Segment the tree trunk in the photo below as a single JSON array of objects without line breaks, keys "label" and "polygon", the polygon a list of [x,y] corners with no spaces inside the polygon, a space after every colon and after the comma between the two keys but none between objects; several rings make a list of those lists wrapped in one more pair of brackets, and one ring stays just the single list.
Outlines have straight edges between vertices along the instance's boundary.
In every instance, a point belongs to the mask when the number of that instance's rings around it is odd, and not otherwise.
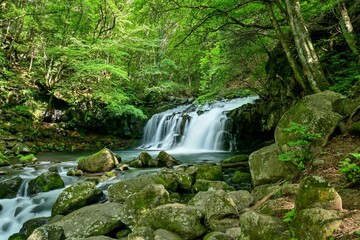
[{"label": "tree trunk", "polygon": [[355,56],[358,57],[358,61],[360,61],[360,54],[356,44],[357,42],[356,37],[348,11],[345,4],[346,3],[340,2],[339,5],[341,15],[340,22],[342,33],[349,47]]},{"label": "tree trunk", "polygon": [[[287,59],[294,74],[295,80],[301,85],[305,92],[308,92],[308,88],[303,77],[303,75],[297,63],[294,55],[289,44],[280,27],[273,11],[272,5],[273,4],[265,0],[264,3],[273,25],[276,33],[283,48],[285,52]],[[293,81],[291,84],[293,87],[295,84]]]},{"label": "tree trunk", "polygon": [[302,17],[301,13],[299,0],[285,0],[286,9],[288,14],[288,19],[292,34],[293,34],[295,44],[299,57],[302,66],[308,82],[313,92],[317,93],[322,91],[328,89],[329,84],[323,72],[320,62],[319,58],[315,50],[307,28]]}]

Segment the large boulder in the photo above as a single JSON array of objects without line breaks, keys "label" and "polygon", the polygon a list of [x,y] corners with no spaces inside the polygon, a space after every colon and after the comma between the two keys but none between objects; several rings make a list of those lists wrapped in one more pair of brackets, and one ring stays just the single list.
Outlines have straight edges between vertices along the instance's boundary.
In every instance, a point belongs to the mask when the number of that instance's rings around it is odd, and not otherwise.
[{"label": "large boulder", "polygon": [[271,239],[282,240],[286,240],[290,239],[288,228],[284,222],[281,219],[274,217],[257,213],[253,211],[248,211],[240,216],[240,226],[242,231],[241,236],[237,239],[260,240],[267,240]]},{"label": "large boulder", "polygon": [[141,152],[137,158],[129,162],[128,165],[131,167],[140,168],[157,167],[157,163],[151,156],[148,152]]},{"label": "large boulder", "polygon": [[52,225],[61,227],[64,231],[66,239],[77,238],[82,238],[99,235],[105,235],[110,232],[116,229],[120,229],[124,226],[121,219],[125,218],[124,217],[124,212],[120,204],[114,203],[106,203],[102,204],[96,204],[84,207],[74,211],[65,216],[58,221],[51,224]]},{"label": "large boulder", "polygon": [[298,239],[307,240],[325,240],[329,238],[335,230],[339,228],[341,221],[341,217],[338,211],[332,210],[327,210],[319,208],[308,208],[310,209],[305,209],[299,212],[295,218],[293,224],[293,228],[295,235]]},{"label": "large boulder", "polygon": [[316,134],[320,133],[322,136],[312,140],[310,144],[310,148],[323,147],[327,143],[330,136],[331,136],[343,117],[338,113],[334,112],[332,109],[332,104],[339,99],[343,98],[343,95],[330,91],[325,91],[323,92],[306,96],[301,100],[292,108],[283,115],[278,124],[275,131],[275,140],[279,148],[283,152],[287,152],[292,150],[291,146],[287,143],[298,140],[298,135],[291,131],[286,130],[294,123],[305,126],[308,134]]},{"label": "large boulder", "polygon": [[342,210],[342,200],[340,196],[335,189],[331,187],[329,183],[319,176],[311,176],[307,177],[301,182],[296,199],[295,206],[296,204],[296,210],[299,211],[306,208],[312,208],[317,207],[330,210]]},{"label": "large boulder", "polygon": [[235,239],[230,236],[224,233],[220,232],[212,232],[208,234],[202,239],[207,240],[233,240]]},{"label": "large boulder", "polygon": [[163,229],[157,229],[154,233],[154,239],[159,240],[182,240],[182,238],[176,234],[173,233],[167,230]]},{"label": "large boulder", "polygon": [[108,189],[108,196],[110,202],[124,202],[127,198],[129,196],[134,193],[139,192],[148,185],[153,184],[162,184],[167,190],[176,191],[178,184],[176,179],[174,175],[170,173],[162,173],[160,174],[151,174],[138,176],[134,178],[121,181],[111,185]]},{"label": "large boulder", "polygon": [[239,212],[244,209],[249,207],[254,201],[254,198],[251,193],[245,190],[241,190],[237,191],[232,191],[227,193],[229,197],[233,200]]},{"label": "large boulder", "polygon": [[123,207],[125,212],[126,218],[122,221],[128,225],[133,225],[138,222],[141,217],[143,216],[151,209],[164,204],[170,203],[170,196],[168,192],[163,185],[159,184],[150,184],[144,188],[140,191],[132,194],[126,199]]},{"label": "large boulder", "polygon": [[162,205],[151,210],[144,218],[144,223],[148,226],[154,229],[165,229],[178,235],[183,239],[188,240],[195,239],[200,236],[205,232],[205,228],[202,225],[201,221],[203,217],[201,213],[198,209],[194,207],[181,204],[165,204],[167,205]]},{"label": "large boulder", "polygon": [[222,168],[220,165],[204,164],[200,164],[202,165],[199,165],[197,170],[196,179],[201,179],[215,181],[223,181],[223,177]]},{"label": "large boulder", "polygon": [[58,173],[52,172],[46,172],[39,175],[39,176],[34,179],[30,180],[28,184],[28,193],[31,194],[36,194],[40,192],[47,192],[56,189],[63,188],[65,185],[61,177]]},{"label": "large boulder", "polygon": [[291,175],[293,170],[293,166],[286,162],[279,161],[278,157],[279,155],[279,150],[277,144],[272,144],[272,145],[262,148],[252,153],[249,157],[249,164],[252,181],[253,185],[256,186],[265,184],[274,183]]},{"label": "large boulder", "polygon": [[0,199],[8,198],[12,198],[16,197],[20,187],[22,183],[22,178],[20,177],[16,177],[0,182]]},{"label": "large boulder", "polygon": [[294,202],[287,200],[289,199],[283,198],[279,198],[275,199],[271,199],[265,202],[258,210],[259,213],[268,215],[280,218],[283,218],[285,214],[286,213],[293,209],[295,206]]},{"label": "large boulder", "polygon": [[85,206],[91,204],[99,202],[104,195],[101,189],[95,187],[95,182],[79,182],[65,189],[58,197],[52,208],[52,216],[59,214],[61,215],[65,215],[75,210]]},{"label": "large boulder", "polygon": [[49,225],[45,225],[34,230],[31,235],[26,239],[28,240],[65,240],[64,230],[59,226]]},{"label": "large boulder", "polygon": [[155,160],[156,160],[158,168],[159,167],[166,167],[170,168],[176,165],[180,165],[181,163],[181,162],[175,159],[175,158],[164,151],[160,151],[158,155]]},{"label": "large boulder", "polygon": [[79,159],[78,162],[78,169],[79,169],[85,172],[93,173],[104,172],[109,171],[116,167],[119,163],[118,160],[113,152],[106,148],[105,148],[100,151],[88,157]]},{"label": "large boulder", "polygon": [[233,191],[235,190],[234,187],[233,187],[222,181],[212,181],[208,180],[198,179],[193,186],[192,189],[197,192],[202,191],[213,191],[220,190],[229,191]]}]

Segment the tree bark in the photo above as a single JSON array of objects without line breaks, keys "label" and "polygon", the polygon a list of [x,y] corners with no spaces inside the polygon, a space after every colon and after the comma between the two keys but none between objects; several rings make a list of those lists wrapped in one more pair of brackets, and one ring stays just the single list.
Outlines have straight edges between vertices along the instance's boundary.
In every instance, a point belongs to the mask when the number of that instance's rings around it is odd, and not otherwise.
[{"label": "tree bark", "polygon": [[[299,66],[296,61],[294,54],[288,42],[288,41],[281,30],[280,26],[276,18],[273,10],[272,3],[269,2],[265,0],[264,3],[265,5],[271,21],[277,35],[286,55],[287,59],[294,74],[295,80],[301,85],[305,92],[308,92],[308,88],[306,84],[302,73]],[[292,81],[291,85],[295,85],[294,81],[293,83]]]},{"label": "tree bark", "polygon": [[315,50],[308,30],[305,24],[301,13],[299,0],[285,0],[286,9],[287,11],[290,28],[293,35],[296,48],[298,55],[309,85],[314,93],[318,93],[329,88],[329,84],[323,72],[320,62],[319,58]]},{"label": "tree bark", "polygon": [[352,23],[347,9],[345,3],[341,2],[340,1],[339,6],[341,15],[340,22],[342,33],[349,47],[353,53],[358,59],[359,62],[360,60],[360,55],[359,50],[356,44],[357,42]]}]

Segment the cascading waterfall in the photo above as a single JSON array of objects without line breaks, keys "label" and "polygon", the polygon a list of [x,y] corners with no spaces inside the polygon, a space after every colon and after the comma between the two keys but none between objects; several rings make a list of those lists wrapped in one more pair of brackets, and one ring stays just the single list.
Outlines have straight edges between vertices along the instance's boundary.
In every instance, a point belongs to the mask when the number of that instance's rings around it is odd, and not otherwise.
[{"label": "cascading waterfall", "polygon": [[245,104],[253,101],[259,97],[254,96],[252,97],[234,99],[227,101],[219,101],[214,103],[201,106],[191,105],[186,105],[171,109],[164,112],[153,115],[147,123],[144,129],[144,134],[143,143],[140,148],[152,150],[169,149],[174,149],[190,151],[213,151],[234,150],[234,140],[231,132],[227,131],[227,126],[230,120],[226,115],[229,111],[239,107]]}]

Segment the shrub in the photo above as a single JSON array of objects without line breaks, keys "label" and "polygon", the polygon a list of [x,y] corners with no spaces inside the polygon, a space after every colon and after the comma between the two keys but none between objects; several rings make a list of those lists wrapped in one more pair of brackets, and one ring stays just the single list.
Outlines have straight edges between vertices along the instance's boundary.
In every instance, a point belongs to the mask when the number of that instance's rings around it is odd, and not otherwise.
[{"label": "shrub", "polygon": [[344,160],[339,163],[339,170],[345,177],[347,182],[349,182],[353,184],[358,183],[360,182],[360,170],[359,163],[358,163],[360,160],[360,153],[351,153],[348,155],[352,156],[355,160],[355,162],[353,162],[350,158],[350,157],[345,158]]}]

